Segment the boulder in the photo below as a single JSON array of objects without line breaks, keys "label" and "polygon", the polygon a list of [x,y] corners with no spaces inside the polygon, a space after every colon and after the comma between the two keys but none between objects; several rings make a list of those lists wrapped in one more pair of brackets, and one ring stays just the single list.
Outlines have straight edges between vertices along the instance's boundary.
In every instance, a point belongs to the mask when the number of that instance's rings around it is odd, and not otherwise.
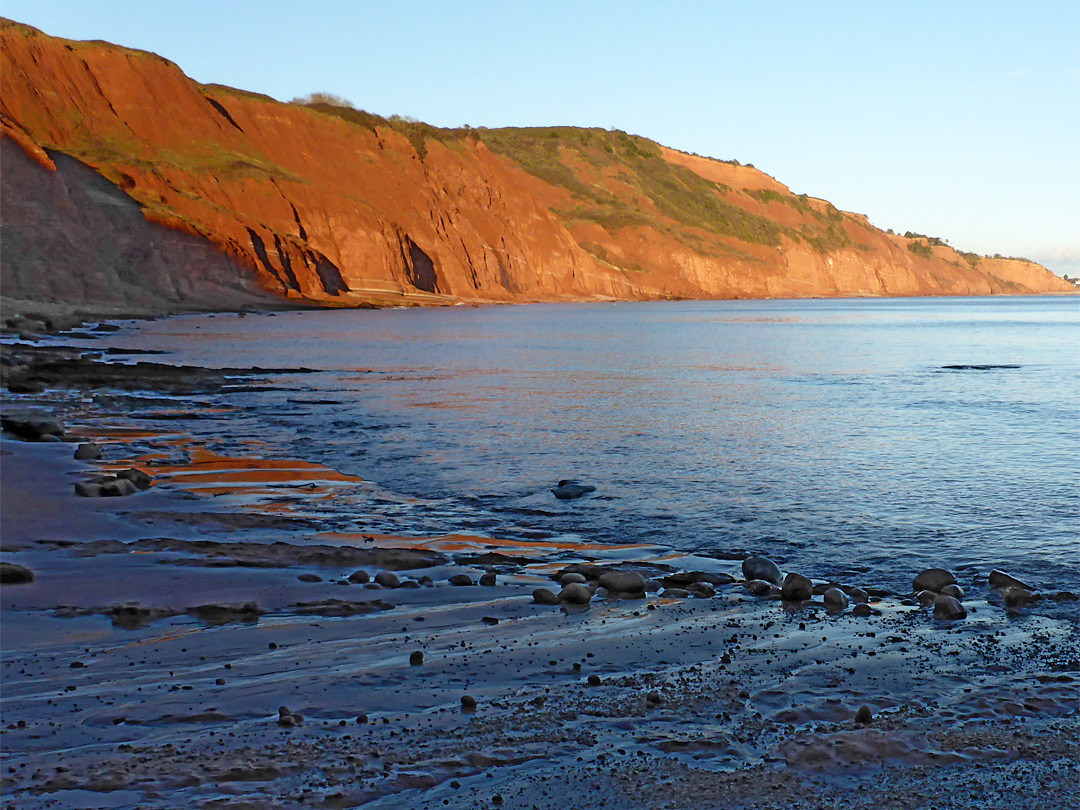
[{"label": "boulder", "polygon": [[776,586],[766,581],[754,579],[745,583],[744,587],[751,595],[761,597],[769,595]]},{"label": "boulder", "polygon": [[967,615],[966,611],[960,602],[953,597],[939,594],[934,602],[934,606],[933,615],[935,619],[950,621],[964,619]]},{"label": "boulder", "polygon": [[374,583],[386,588],[396,588],[400,587],[400,580],[394,572],[386,571],[381,571],[374,576]]},{"label": "boulder", "polygon": [[486,587],[495,586],[497,583],[497,577],[495,573],[491,572],[487,572],[480,577],[479,584]]},{"label": "boulder", "polygon": [[1034,591],[1035,589],[1023,582],[999,570],[995,569],[990,574],[988,579],[990,587],[999,590],[1004,590],[1010,587],[1017,587],[1025,589],[1029,591]]},{"label": "boulder", "polygon": [[668,575],[661,580],[664,585],[670,587],[684,588],[699,582],[707,583],[715,587],[732,583],[736,580],[728,574],[716,574],[697,571],[685,571]]},{"label": "boulder", "polygon": [[84,497],[101,497],[101,484],[85,482],[79,482],[74,485],[74,491],[77,496]]},{"label": "boulder", "polygon": [[940,593],[944,595],[951,596],[959,600],[963,599],[964,595],[964,591],[959,585],[951,584],[952,585],[947,585],[941,589]]},{"label": "boulder", "polygon": [[697,582],[690,585],[689,590],[696,598],[710,598],[715,596],[715,590],[712,585],[706,582]]},{"label": "boulder", "polygon": [[0,584],[23,584],[32,583],[35,579],[35,575],[30,569],[18,564],[7,562],[0,562]]},{"label": "boulder", "polygon": [[102,458],[102,453],[100,448],[97,444],[91,443],[83,443],[78,446],[74,454],[75,460],[97,460]]},{"label": "boulder", "polygon": [[784,579],[781,589],[781,597],[786,601],[801,601],[810,599],[813,594],[813,585],[810,579],[795,573],[789,573]]},{"label": "boulder", "polygon": [[451,576],[448,580],[449,584],[456,586],[471,586],[475,584],[469,575],[465,574],[458,574]]},{"label": "boulder", "polygon": [[558,596],[558,600],[563,603],[582,605],[587,604],[591,601],[592,595],[592,591],[585,585],[578,583],[571,583],[563,588]]},{"label": "boulder", "polygon": [[752,556],[745,559],[742,563],[742,572],[746,580],[762,580],[774,584],[779,584],[781,580],[781,573],[778,567],[769,559],[759,556]]},{"label": "boulder", "polygon": [[125,478],[117,478],[100,484],[100,495],[103,497],[120,497],[132,495],[139,491],[133,482]]},{"label": "boulder", "polygon": [[558,575],[557,579],[563,585],[575,583],[583,583],[587,582],[587,578],[583,574],[575,572],[568,572]]},{"label": "boulder", "polygon": [[679,588],[665,588],[663,592],[659,595],[663,598],[688,598],[690,594],[687,590]]},{"label": "boulder", "polygon": [[363,570],[359,570],[348,576],[348,581],[354,584],[367,584],[370,580],[369,574]]},{"label": "boulder", "polygon": [[939,595],[933,591],[929,590],[923,590],[917,594],[916,598],[920,605],[924,607],[934,604],[935,601]]},{"label": "boulder", "polygon": [[852,615],[859,617],[868,617],[872,615],[873,611],[868,603],[860,603],[855,605],[852,611]]},{"label": "boulder", "polygon": [[116,478],[130,481],[138,490],[144,490],[149,489],[152,483],[152,478],[144,472],[134,467],[129,469],[120,471],[116,473]]},{"label": "boulder", "polygon": [[915,577],[913,581],[913,591],[917,592],[925,590],[929,590],[939,594],[942,588],[948,585],[957,583],[955,578],[949,571],[939,568],[931,568],[925,570]]},{"label": "boulder", "polygon": [[584,485],[572,480],[560,480],[557,486],[551,490],[557,499],[563,500],[576,499],[584,495],[595,491],[597,487],[590,485]]},{"label": "boulder", "polygon": [[1040,598],[1039,594],[1033,592],[1026,588],[1018,586],[1011,586],[1004,589],[1001,595],[1007,609],[1016,609],[1024,607],[1030,603]]},{"label": "boulder", "polygon": [[859,604],[864,604],[868,602],[868,593],[863,589],[855,587],[847,587],[842,589],[848,596],[852,603]]},{"label": "boulder", "polygon": [[5,431],[19,438],[30,441],[41,441],[50,436],[60,439],[64,435],[65,429],[63,423],[56,419],[28,417],[5,416],[0,418],[0,428]]},{"label": "boulder", "polygon": [[823,600],[826,606],[835,610],[842,610],[848,606],[848,597],[843,591],[838,588],[829,588],[823,595]]},{"label": "boulder", "polygon": [[549,589],[543,588],[538,588],[533,591],[533,597],[534,603],[546,605],[558,605],[560,602],[559,596]]},{"label": "boulder", "polygon": [[601,575],[598,581],[600,586],[606,589],[609,593],[617,595],[644,595],[646,584],[644,577],[638,572],[612,571]]}]

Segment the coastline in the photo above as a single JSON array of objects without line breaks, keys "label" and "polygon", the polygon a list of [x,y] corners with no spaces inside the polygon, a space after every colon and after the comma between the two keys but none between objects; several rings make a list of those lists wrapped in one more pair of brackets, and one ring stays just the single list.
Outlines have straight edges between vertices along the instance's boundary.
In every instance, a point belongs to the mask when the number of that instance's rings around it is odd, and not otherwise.
[{"label": "coastline", "polygon": [[[72,460],[73,443],[25,443],[2,437],[3,558],[35,571],[32,585],[3,585],[3,741],[10,753],[3,791],[24,807],[52,806],[343,807],[528,806],[565,800],[566,786],[587,791],[598,807],[709,806],[703,795],[726,807],[923,806],[975,780],[983,792],[969,806],[1070,807],[1077,802],[1076,702],[1080,645],[1074,603],[1047,601],[1010,616],[986,589],[967,582],[969,615],[963,622],[941,622],[900,593],[875,596],[870,616],[829,613],[818,597],[798,604],[752,597],[743,587],[740,561],[691,558],[658,548],[575,548],[540,542],[526,546],[465,534],[413,539],[343,531],[317,507],[325,499],[343,498],[373,513],[393,501],[375,485],[318,465],[223,452],[185,423],[172,434],[133,418],[133,408],[164,414],[161,389],[174,397],[201,390],[186,406],[212,411],[223,376],[208,370],[180,370],[167,380],[129,372],[127,390],[101,368],[64,377],[83,380],[83,391],[50,384],[43,393],[4,397],[6,415],[31,403],[65,419],[70,439],[99,442],[104,462]],[[598,594],[584,607],[535,605],[532,592],[580,563],[640,573],[652,582],[644,599]],[[77,498],[73,482],[131,466],[154,477],[149,490],[121,498]],[[681,572],[711,576],[718,584],[696,597],[658,581]],[[415,586],[374,588],[348,578],[387,570]],[[449,578],[494,573],[496,585],[451,586]],[[281,705],[305,718],[291,726],[278,723]],[[855,721],[864,705],[871,719]]]}]

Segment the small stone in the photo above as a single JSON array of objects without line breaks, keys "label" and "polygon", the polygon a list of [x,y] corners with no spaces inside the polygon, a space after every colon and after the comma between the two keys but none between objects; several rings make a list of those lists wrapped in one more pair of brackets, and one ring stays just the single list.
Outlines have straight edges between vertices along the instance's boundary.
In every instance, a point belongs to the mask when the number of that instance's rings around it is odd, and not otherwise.
[{"label": "small stone", "polygon": [[990,588],[999,590],[1003,590],[1010,587],[1018,587],[1033,592],[1035,589],[1023,582],[1002,571],[996,569],[991,571],[988,580]]},{"label": "small stone", "polygon": [[662,697],[658,691],[651,691],[647,694],[646,699],[647,703],[651,705],[658,705],[662,703]]},{"label": "small stone", "polygon": [[666,588],[661,594],[661,598],[688,598],[690,595],[689,591],[681,588]]},{"label": "small stone", "polygon": [[939,568],[930,568],[923,571],[913,579],[913,592],[917,592],[928,590],[938,593],[947,585],[957,583],[955,578],[949,571]]},{"label": "small stone", "polygon": [[866,617],[871,616],[873,612],[868,603],[861,603],[854,606],[852,610],[852,615],[859,617]]},{"label": "small stone", "polygon": [[432,587],[434,584],[434,580],[429,576],[426,575],[421,577],[416,581],[423,587]]},{"label": "small stone", "polygon": [[770,560],[761,556],[750,556],[742,562],[742,572],[746,580],[763,580],[772,584],[779,584],[781,580],[781,573],[778,567]]},{"label": "small stone", "polygon": [[131,481],[125,478],[117,478],[100,484],[100,495],[103,497],[123,497],[135,494],[138,490],[137,486]]},{"label": "small stone", "polygon": [[400,580],[397,575],[389,571],[381,571],[374,576],[374,583],[386,588],[396,588],[400,587]]},{"label": "small stone", "polygon": [[221,686],[226,684],[226,679],[222,678],[218,678],[215,680],[215,684]]},{"label": "small stone", "polygon": [[1080,596],[1075,593],[1067,591],[1059,591],[1051,597],[1053,601],[1063,602],[1066,601],[1076,601],[1080,600]]},{"label": "small stone", "polygon": [[370,580],[369,574],[363,570],[358,570],[348,576],[348,581],[354,584],[367,584]]},{"label": "small stone", "polygon": [[100,447],[94,443],[82,443],[75,449],[74,458],[77,460],[96,460],[102,458],[102,453]]},{"label": "small stone", "polygon": [[834,610],[842,610],[848,606],[848,597],[841,589],[833,587],[827,590],[823,595],[823,600],[827,607]]},{"label": "small stone", "polygon": [[533,597],[534,603],[545,605],[558,605],[560,601],[559,596],[549,589],[541,588],[533,590]]},{"label": "small stone", "polygon": [[78,482],[74,484],[74,491],[77,496],[84,497],[101,497],[101,484],[82,482]]},{"label": "small stone", "polygon": [[297,579],[302,582],[309,583],[317,583],[323,581],[322,577],[312,573],[305,573],[298,576]]},{"label": "small stone", "polygon": [[715,596],[715,590],[712,585],[706,582],[697,582],[690,585],[690,590],[696,598],[710,598]]},{"label": "small stone", "polygon": [[562,585],[577,583],[583,583],[587,582],[587,578],[582,574],[575,572],[562,573],[558,578],[558,580]]},{"label": "small stone", "polygon": [[292,714],[291,710],[285,705],[279,707],[278,711],[279,713],[279,717],[288,716]]},{"label": "small stone", "polygon": [[873,718],[871,710],[868,706],[864,705],[857,711],[855,718],[855,723],[864,725],[872,722]]},{"label": "small stone", "polygon": [[477,702],[476,698],[467,694],[461,697],[461,705],[464,710],[469,711],[475,710],[477,706]]},{"label": "small stone", "polygon": [[947,621],[959,620],[966,617],[967,612],[958,600],[953,597],[939,594],[934,603],[934,608],[933,615],[935,619]]},{"label": "small stone", "polygon": [[497,585],[497,577],[495,573],[489,572],[484,574],[480,577],[479,584],[485,587],[491,587]]},{"label": "small stone", "polygon": [[297,725],[301,724],[304,720],[304,715],[297,713],[291,715],[294,721]]},{"label": "small stone", "polygon": [[69,667],[74,669],[81,668],[85,668],[85,662],[75,660],[70,663]]},{"label": "small stone", "polygon": [[291,728],[297,725],[296,719],[291,715],[284,715],[279,717],[278,721],[278,725],[284,728]]},{"label": "small stone", "polygon": [[601,680],[599,676],[595,674],[588,675],[587,683],[591,686],[597,686],[601,684]]},{"label": "small stone", "polygon": [[424,664],[424,656],[422,651],[417,650],[412,652],[409,659],[410,665],[414,666],[418,666]]},{"label": "small stone", "polygon": [[494,626],[499,624],[499,619],[495,617],[485,616],[480,620],[485,624],[490,626]]},{"label": "small stone", "polygon": [[456,586],[471,586],[475,584],[471,577],[466,574],[458,574],[451,576],[448,580],[449,584]]},{"label": "small stone", "polygon": [[784,579],[781,589],[781,597],[786,601],[801,601],[810,599],[813,593],[813,584],[809,579],[801,575],[794,573],[789,573]]},{"label": "small stone", "polygon": [[0,562],[0,584],[26,584],[34,582],[35,576],[32,570],[21,565],[8,562]]},{"label": "small stone", "polygon": [[368,716],[362,712],[361,714],[357,715],[355,719],[355,724],[362,725],[368,723]]},{"label": "small stone", "polygon": [[572,583],[563,588],[558,597],[559,602],[582,605],[587,604],[591,601],[592,595],[592,591],[585,585],[578,583]]},{"label": "small stone", "polygon": [[958,600],[964,599],[964,590],[958,584],[951,584],[945,586],[941,589],[940,593],[944,595],[950,596]]}]

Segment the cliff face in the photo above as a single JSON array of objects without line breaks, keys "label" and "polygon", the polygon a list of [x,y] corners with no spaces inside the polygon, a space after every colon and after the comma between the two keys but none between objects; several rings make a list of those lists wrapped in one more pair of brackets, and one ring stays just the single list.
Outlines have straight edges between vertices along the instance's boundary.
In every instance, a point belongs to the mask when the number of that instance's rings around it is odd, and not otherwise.
[{"label": "cliff face", "polygon": [[[51,172],[78,173],[76,160],[95,170],[141,209],[143,218],[189,240],[187,248],[159,256],[174,287],[186,278],[192,292],[206,281],[248,294],[245,277],[273,295],[331,305],[354,305],[364,300],[480,300],[503,301],[613,298],[975,294],[1072,291],[1072,287],[1038,265],[1023,261],[987,259],[884,233],[818,199],[792,195],[784,185],[750,167],[686,155],[625,133],[567,128],[516,130],[443,130],[327,105],[282,104],[266,97],[191,81],[175,65],[157,56],[110,45],[59,40],[17,23],[3,23],[0,92],[3,133],[30,158],[10,172],[4,162],[4,295],[38,295],[44,273],[105,272],[106,258],[54,268],[38,259],[35,272],[9,269],[9,213],[18,211],[21,229],[39,227],[43,240],[58,220],[40,203],[38,224],[18,201],[34,197]],[[214,262],[193,247],[212,245]]]}]

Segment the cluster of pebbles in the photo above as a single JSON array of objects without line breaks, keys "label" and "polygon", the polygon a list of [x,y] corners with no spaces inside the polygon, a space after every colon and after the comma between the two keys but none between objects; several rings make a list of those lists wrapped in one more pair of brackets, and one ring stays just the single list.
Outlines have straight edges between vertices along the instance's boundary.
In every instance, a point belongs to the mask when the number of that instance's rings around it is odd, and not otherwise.
[{"label": "cluster of pebbles", "polygon": [[[651,593],[658,593],[661,598],[707,598],[715,596],[718,586],[739,585],[752,596],[799,606],[814,602],[818,596],[828,613],[842,613],[851,606],[852,615],[863,617],[875,614],[873,604],[890,595],[888,591],[829,582],[815,582],[802,574],[791,572],[784,574],[774,562],[762,556],[751,556],[742,561],[743,581],[727,575],[694,571],[671,574],[658,579],[649,579],[639,572],[598,565],[571,565],[552,575],[562,590],[539,588],[533,591],[533,601],[538,604],[571,608],[588,606],[594,598],[644,598]],[[965,619],[968,613],[962,602],[965,594],[952,573],[942,568],[929,568],[913,578],[912,597],[903,599],[902,604],[932,607],[934,618],[944,622]],[[1037,590],[1003,571],[995,570],[989,574],[990,601],[1002,603],[1007,610],[1015,612],[1045,597]],[[1048,597],[1055,601],[1076,601],[1077,595],[1068,591],[1059,591]]]}]

